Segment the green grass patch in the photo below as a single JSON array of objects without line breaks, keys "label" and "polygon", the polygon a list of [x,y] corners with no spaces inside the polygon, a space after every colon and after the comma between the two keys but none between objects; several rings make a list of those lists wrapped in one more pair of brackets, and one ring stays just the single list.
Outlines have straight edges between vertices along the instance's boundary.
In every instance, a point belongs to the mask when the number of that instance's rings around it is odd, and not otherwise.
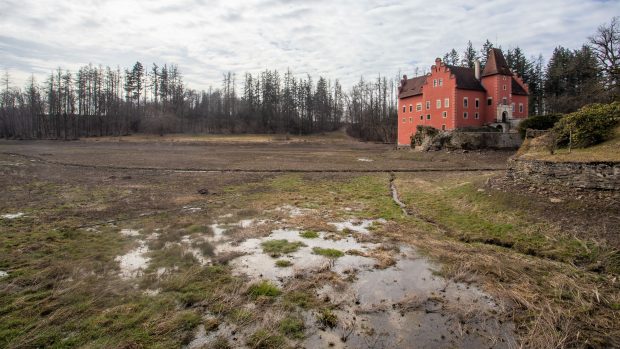
[{"label": "green grass patch", "polygon": [[279,325],[279,329],[281,333],[290,338],[296,339],[300,339],[304,338],[304,334],[305,326],[303,319],[296,317],[287,317],[280,321]]},{"label": "green grass patch", "polygon": [[300,236],[307,239],[311,239],[318,238],[319,236],[318,232],[310,230],[309,230],[298,233]]},{"label": "green grass patch", "polygon": [[317,317],[317,321],[322,327],[327,328],[332,328],[336,327],[338,322],[338,318],[336,314],[330,309],[328,308],[324,308],[318,313]]},{"label": "green grass patch", "polygon": [[268,349],[283,348],[286,342],[284,337],[280,334],[276,334],[264,329],[259,329],[250,336],[246,344],[253,349]]},{"label": "green grass patch", "polygon": [[288,260],[284,260],[280,259],[282,260],[277,260],[275,263],[276,266],[282,268],[289,267],[293,265],[294,264],[290,261]]},{"label": "green grass patch", "polygon": [[301,242],[290,242],[285,239],[281,240],[270,240],[262,242],[261,245],[264,252],[268,254],[272,257],[276,258],[283,254],[291,253],[297,251],[301,247],[307,246]]},{"label": "green grass patch", "polygon": [[337,258],[344,256],[344,253],[341,251],[336,249],[326,248],[314,247],[313,249],[313,253],[317,255],[319,255],[334,259]]},{"label": "green grass patch", "polygon": [[252,298],[257,298],[262,296],[267,297],[275,297],[279,296],[282,292],[277,286],[272,283],[264,280],[257,283],[251,285],[248,290],[248,295]]}]

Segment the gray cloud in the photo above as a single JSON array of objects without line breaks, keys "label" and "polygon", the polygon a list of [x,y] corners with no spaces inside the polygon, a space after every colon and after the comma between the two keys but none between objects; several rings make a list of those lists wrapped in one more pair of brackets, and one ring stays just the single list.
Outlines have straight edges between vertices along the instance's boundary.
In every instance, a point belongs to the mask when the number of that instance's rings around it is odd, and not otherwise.
[{"label": "gray cloud", "polygon": [[393,76],[400,72],[412,75],[415,69],[428,69],[435,59],[454,47],[461,51],[469,39],[479,48],[486,38],[502,44],[504,48],[519,46],[531,55],[543,54],[546,58],[558,44],[575,49],[583,44],[599,25],[609,21],[614,14],[620,13],[620,2],[588,0],[508,1],[450,0],[446,1],[346,0],[335,1],[319,0],[186,0],[171,2],[165,0],[107,1],[90,0],[78,2],[66,0],[2,0],[0,7],[0,68],[8,68],[18,86],[33,72],[42,81],[46,73],[59,66],[73,70],[89,63],[128,67],[138,59],[150,67],[151,62],[178,64],[189,86],[200,89],[210,85],[219,86],[224,72],[231,70],[240,75],[247,71],[255,73],[265,69],[292,70],[300,76],[321,74],[340,79],[345,86],[357,82],[360,77]]}]

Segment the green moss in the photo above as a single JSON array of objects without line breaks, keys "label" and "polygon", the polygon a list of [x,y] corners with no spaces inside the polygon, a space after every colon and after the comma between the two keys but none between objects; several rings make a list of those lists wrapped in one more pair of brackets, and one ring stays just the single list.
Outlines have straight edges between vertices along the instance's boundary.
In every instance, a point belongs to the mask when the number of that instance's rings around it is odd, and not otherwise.
[{"label": "green moss", "polygon": [[313,253],[315,254],[324,256],[330,258],[338,258],[344,256],[344,253],[341,251],[336,249],[326,248],[314,247],[313,249]]},{"label": "green moss", "polygon": [[311,239],[318,238],[319,236],[319,234],[315,231],[309,230],[298,233],[300,236],[307,239]]},{"label": "green moss", "polygon": [[249,287],[248,291],[248,295],[252,298],[256,298],[261,296],[270,297],[277,297],[282,293],[280,289],[275,285],[268,281],[261,281],[254,284]]},{"label": "green moss", "polygon": [[297,251],[300,247],[307,246],[301,242],[290,242],[285,239],[281,240],[270,240],[262,242],[261,245],[264,252],[275,258],[281,256],[279,255],[291,253]]},{"label": "green moss", "polygon": [[213,233],[210,227],[209,226],[201,225],[192,225],[188,227],[187,226],[187,231],[192,234],[207,234],[212,235]]},{"label": "green moss", "polygon": [[275,263],[276,266],[281,268],[288,267],[292,266],[294,264],[291,261],[287,260],[277,260]]}]

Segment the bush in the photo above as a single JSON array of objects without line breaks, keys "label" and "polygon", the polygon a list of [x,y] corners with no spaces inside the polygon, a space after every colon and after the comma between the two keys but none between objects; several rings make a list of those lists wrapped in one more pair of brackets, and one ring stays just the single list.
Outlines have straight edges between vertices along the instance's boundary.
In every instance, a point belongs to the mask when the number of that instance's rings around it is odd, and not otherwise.
[{"label": "bush", "polygon": [[422,143],[425,137],[429,137],[431,138],[439,134],[439,130],[431,126],[418,125],[416,128],[416,132],[414,136],[412,136],[412,147],[422,145]]},{"label": "bush", "polygon": [[559,146],[567,146],[572,132],[572,147],[583,148],[600,143],[612,137],[616,126],[620,123],[620,102],[615,102],[610,104],[593,104],[585,106],[576,112],[567,115],[557,122],[553,129]]},{"label": "bush", "polygon": [[542,130],[547,130],[553,128],[556,123],[562,118],[563,114],[551,114],[547,115],[542,115],[532,116],[520,122],[518,127],[518,131],[521,137],[521,138],[525,138],[527,129]]}]

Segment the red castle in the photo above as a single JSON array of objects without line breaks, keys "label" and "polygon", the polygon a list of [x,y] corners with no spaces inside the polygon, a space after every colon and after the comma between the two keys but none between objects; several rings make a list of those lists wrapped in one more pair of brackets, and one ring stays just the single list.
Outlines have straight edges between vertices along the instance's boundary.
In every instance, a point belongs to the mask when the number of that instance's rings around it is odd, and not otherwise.
[{"label": "red castle", "polygon": [[441,130],[451,130],[470,127],[490,126],[498,128],[505,132],[515,128],[528,114],[528,87],[518,75],[511,72],[501,50],[493,48],[488,53],[487,62],[481,74],[480,64],[477,60],[474,68],[446,65],[438,57],[428,74],[410,79],[405,75],[399,87],[398,116],[398,146],[407,146],[411,144],[411,136],[415,134],[417,125],[431,126]]}]

